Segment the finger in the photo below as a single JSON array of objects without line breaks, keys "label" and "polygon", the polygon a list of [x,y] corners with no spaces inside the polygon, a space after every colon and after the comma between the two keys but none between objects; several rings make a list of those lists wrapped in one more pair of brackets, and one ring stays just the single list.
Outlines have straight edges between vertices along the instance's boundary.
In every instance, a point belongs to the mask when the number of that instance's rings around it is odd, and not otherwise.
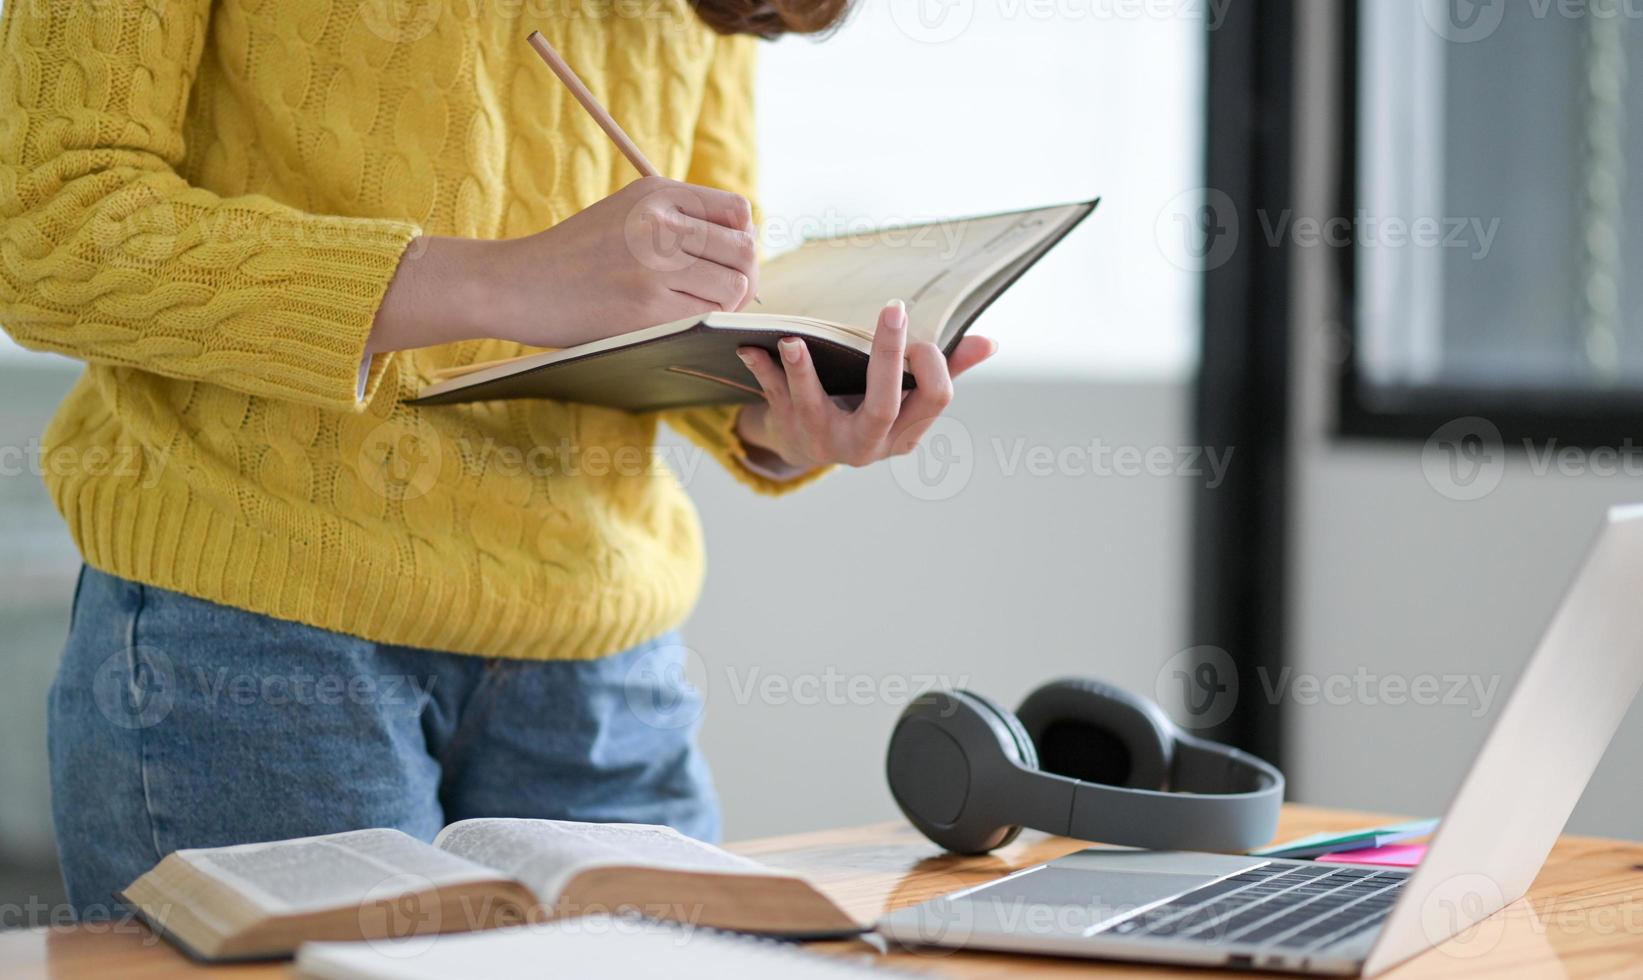
[{"label": "finger", "polygon": [[[757,247],[755,243],[753,260],[748,268],[740,271],[747,277],[748,283],[742,303],[737,309],[739,310],[746,307],[757,299],[759,295],[760,271],[757,255]],[[750,230],[749,234],[756,242],[756,237]]]},{"label": "finger", "polygon": [[889,432],[901,411],[908,316],[904,304],[896,299],[881,311],[867,368],[865,394],[854,416],[866,436],[875,441],[882,440]]},{"label": "finger", "polygon": [[792,337],[781,340],[778,345],[792,406],[799,420],[812,437],[821,437],[835,418],[841,414],[828,398],[816,372],[810,352],[802,340]]},{"label": "finger", "polygon": [[669,289],[661,292],[654,302],[646,307],[647,316],[655,323],[667,323],[691,317],[697,317],[720,310],[719,304],[676,289]]},{"label": "finger", "polygon": [[752,277],[757,265],[757,247],[754,235],[743,229],[733,229],[688,216],[683,216],[687,226],[682,245],[686,253],[718,264]]},{"label": "finger", "polygon": [[750,280],[745,274],[708,260],[697,260],[685,267],[666,274],[667,285],[674,290],[702,300],[721,310],[732,311],[739,309],[746,298],[750,287]]},{"label": "finger", "polygon": [[737,354],[757,381],[767,401],[774,410],[787,410],[790,401],[787,378],[768,353],[762,349],[755,347],[743,347],[738,349]]},{"label": "finger", "polygon": [[951,402],[953,389],[946,359],[938,348],[928,343],[917,343],[909,348],[907,358],[917,386],[904,402],[898,418],[889,435],[893,451],[904,452],[911,449]]},{"label": "finger", "polygon": [[727,191],[696,185],[679,183],[670,198],[681,211],[693,217],[714,223],[730,229],[745,230],[752,228],[752,210],[750,202],[743,196]]},{"label": "finger", "polygon": [[997,345],[992,339],[976,336],[967,336],[961,340],[947,359],[950,377],[955,379],[993,356],[997,351]]}]

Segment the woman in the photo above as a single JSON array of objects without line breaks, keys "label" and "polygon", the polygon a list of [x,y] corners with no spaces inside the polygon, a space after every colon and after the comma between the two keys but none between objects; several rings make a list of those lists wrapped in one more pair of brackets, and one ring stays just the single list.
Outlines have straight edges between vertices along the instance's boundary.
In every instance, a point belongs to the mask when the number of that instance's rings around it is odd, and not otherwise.
[{"label": "woman", "polygon": [[[847,0],[580,0],[568,4],[404,3],[399,0],[123,0],[72,4],[6,0],[0,91],[0,321],[23,346],[77,357],[89,366],[48,430],[47,483],[85,559],[68,643],[50,699],[50,758],[59,853],[72,903],[87,917],[115,908],[114,893],[171,850],[387,825],[427,838],[449,821],[487,815],[664,822],[706,839],[718,833],[717,806],[687,712],[658,717],[652,701],[682,655],[673,631],[697,599],[703,566],[698,518],[674,477],[650,462],[658,418],[542,401],[421,409],[405,402],[440,369],[591,340],[707,310],[740,308],[756,293],[751,108],[755,35],[824,31],[843,15]],[[879,321],[869,395],[852,411],[826,399],[803,343],[784,340],[779,364],[759,350],[742,352],[766,397],[763,405],[673,413],[668,420],[757,491],[786,491],[833,462],[861,465],[910,448],[950,399],[950,377],[986,358],[990,342],[970,340],[947,362],[928,344],[905,350],[919,389],[903,401],[898,386],[906,313],[892,303]],[[640,180],[522,41],[529,29],[543,30],[671,179]],[[691,262],[660,262],[629,241],[680,241]]]}]

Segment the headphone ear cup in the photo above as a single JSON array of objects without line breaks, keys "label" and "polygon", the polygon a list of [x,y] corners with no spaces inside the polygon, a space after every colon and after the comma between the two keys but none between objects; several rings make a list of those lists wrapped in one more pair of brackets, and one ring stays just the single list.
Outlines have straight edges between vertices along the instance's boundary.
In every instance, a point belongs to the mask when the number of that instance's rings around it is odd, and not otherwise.
[{"label": "headphone ear cup", "polygon": [[1032,742],[1018,720],[991,700],[965,691],[927,693],[913,700],[903,711],[892,734],[886,761],[886,773],[892,795],[908,820],[929,839],[948,850],[964,854],[981,854],[1013,841],[1021,827],[1003,824],[988,815],[994,790],[988,778],[1014,763],[1031,768],[1037,764]]},{"label": "headphone ear cup", "polygon": [[1150,790],[1167,790],[1176,740],[1175,725],[1156,704],[1114,686],[1090,679],[1068,678],[1047,684],[1028,695],[1015,714],[1036,748],[1041,770],[1087,782]]}]

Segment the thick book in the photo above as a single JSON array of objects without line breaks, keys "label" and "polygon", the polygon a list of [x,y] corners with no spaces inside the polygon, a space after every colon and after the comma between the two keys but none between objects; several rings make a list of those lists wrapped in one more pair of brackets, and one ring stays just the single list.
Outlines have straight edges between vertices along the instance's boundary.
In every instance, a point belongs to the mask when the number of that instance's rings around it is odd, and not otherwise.
[{"label": "thick book", "polygon": [[805,879],[758,864],[660,826],[496,818],[468,820],[449,825],[429,844],[393,829],[369,829],[292,840],[173,852],[130,885],[121,896],[155,930],[197,960],[214,961],[287,958],[302,942],[380,940],[479,930],[595,915],[621,915],[793,939],[831,938],[857,934],[865,928]]},{"label": "thick book", "polygon": [[748,345],[775,353],[777,341],[792,335],[806,340],[824,389],[836,396],[860,395],[865,389],[866,369],[879,313],[886,301],[900,297],[908,305],[910,341],[930,341],[949,355],[979,314],[1096,208],[1096,201],[888,229],[871,233],[813,239],[767,263],[761,271],[761,303],[738,313],[711,313],[637,330],[583,345],[450,370],[419,393],[415,403],[435,405],[504,399],[543,398],[642,412],[703,405],[754,402],[761,398],[756,382],[735,352]]}]

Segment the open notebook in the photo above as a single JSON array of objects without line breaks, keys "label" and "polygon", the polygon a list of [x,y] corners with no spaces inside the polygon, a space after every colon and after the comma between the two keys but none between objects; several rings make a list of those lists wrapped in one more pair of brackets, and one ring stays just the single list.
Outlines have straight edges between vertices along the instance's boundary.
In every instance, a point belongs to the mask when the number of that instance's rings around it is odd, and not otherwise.
[{"label": "open notebook", "polygon": [[489,980],[539,980],[563,977],[653,978],[669,980],[733,980],[741,977],[792,980],[845,980],[849,978],[913,977],[911,973],[867,965],[856,959],[810,953],[776,942],[666,924],[608,917],[590,917],[465,936],[431,936],[358,943],[310,943],[302,945],[296,958],[296,973],[307,980],[446,980],[453,977],[483,977]]},{"label": "open notebook", "polygon": [[516,398],[547,398],[643,412],[698,405],[757,401],[760,396],[755,381],[735,353],[740,346],[757,346],[773,352],[781,337],[805,338],[825,389],[832,395],[862,394],[874,328],[884,303],[898,297],[908,303],[910,341],[930,341],[948,353],[983,310],[1096,208],[1098,201],[891,229],[866,234],[812,240],[766,264],[761,271],[761,304],[741,313],[713,313],[662,324],[575,347],[450,371],[419,393],[418,404],[446,404]]}]

